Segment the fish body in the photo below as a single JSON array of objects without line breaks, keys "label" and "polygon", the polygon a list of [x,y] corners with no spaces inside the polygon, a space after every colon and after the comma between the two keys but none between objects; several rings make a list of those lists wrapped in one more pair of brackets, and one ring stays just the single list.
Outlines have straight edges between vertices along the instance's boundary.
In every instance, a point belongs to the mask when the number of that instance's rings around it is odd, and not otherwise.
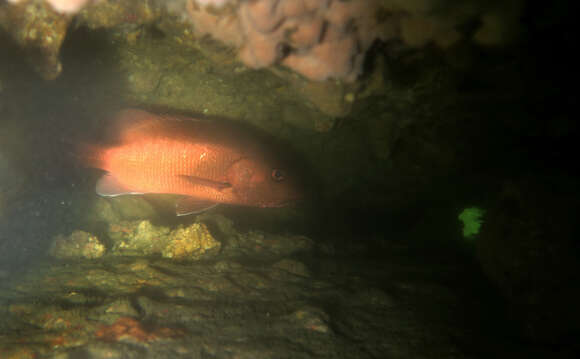
[{"label": "fish body", "polygon": [[192,213],[219,203],[264,207],[280,207],[298,198],[299,193],[289,173],[288,164],[274,154],[261,137],[232,124],[179,117],[162,116],[136,109],[128,109],[118,113],[118,120],[121,124],[118,142],[108,146],[88,146],[84,151],[90,166],[107,171],[97,184],[97,193],[104,196],[114,196],[130,194],[161,193],[183,195],[184,200],[177,214]]}]

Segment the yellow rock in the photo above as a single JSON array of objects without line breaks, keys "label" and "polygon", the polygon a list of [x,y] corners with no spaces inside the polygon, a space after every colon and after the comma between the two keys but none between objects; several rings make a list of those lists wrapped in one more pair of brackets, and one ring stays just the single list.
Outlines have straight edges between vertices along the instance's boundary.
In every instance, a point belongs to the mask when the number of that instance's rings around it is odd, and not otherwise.
[{"label": "yellow rock", "polygon": [[209,250],[219,250],[221,243],[214,238],[203,223],[195,223],[189,227],[176,229],[172,234],[172,239],[162,252],[162,256],[166,258],[183,259],[198,259]]},{"label": "yellow rock", "polygon": [[65,237],[61,235],[57,236],[56,237],[50,249],[49,254],[56,258],[65,259],[83,258],[92,259],[99,258],[103,256],[105,252],[105,246],[99,241],[97,237],[89,233],[82,231],[75,231],[70,235]]}]

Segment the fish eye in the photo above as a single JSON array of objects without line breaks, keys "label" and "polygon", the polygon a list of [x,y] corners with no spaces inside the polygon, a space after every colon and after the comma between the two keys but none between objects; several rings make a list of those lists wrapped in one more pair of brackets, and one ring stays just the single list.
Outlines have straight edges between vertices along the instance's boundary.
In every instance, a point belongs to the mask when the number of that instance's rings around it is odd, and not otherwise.
[{"label": "fish eye", "polygon": [[271,176],[273,180],[279,182],[284,180],[285,178],[283,171],[279,169],[273,169],[271,173]]}]

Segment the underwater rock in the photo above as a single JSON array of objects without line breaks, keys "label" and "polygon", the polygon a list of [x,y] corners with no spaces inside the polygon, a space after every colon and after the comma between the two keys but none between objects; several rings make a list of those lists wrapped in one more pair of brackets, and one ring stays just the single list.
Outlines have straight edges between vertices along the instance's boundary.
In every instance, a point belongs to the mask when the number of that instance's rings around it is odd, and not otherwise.
[{"label": "underwater rock", "polygon": [[[1,216],[8,203],[10,194],[12,194],[16,192],[21,182],[21,177],[19,174],[8,161],[8,158],[0,152],[0,216]],[[1,136],[0,140],[2,140]]]},{"label": "underwater rock", "polygon": [[246,233],[240,233],[236,231],[231,220],[224,216],[217,214],[203,214],[197,217],[199,222],[207,224],[208,227],[216,229],[216,236],[222,240],[222,255],[229,257],[256,255],[273,258],[287,256],[291,254],[310,251],[314,247],[314,242],[309,237],[298,235],[280,235],[268,233],[262,231],[252,230]]},{"label": "underwater rock", "polygon": [[301,276],[306,277],[310,276],[310,272],[308,268],[304,263],[293,260],[287,259],[283,259],[275,263],[272,267],[278,269],[286,271],[293,274]]},{"label": "underwater rock", "polygon": [[245,234],[240,234],[235,241],[229,242],[229,246],[225,248],[226,252],[235,253],[259,253],[263,255],[274,256],[284,256],[303,251],[309,251],[313,246],[313,241],[308,237],[297,235],[286,236],[266,233],[261,231],[251,231]]},{"label": "underwater rock", "polygon": [[356,87],[352,85],[332,81],[318,82],[294,80],[292,83],[297,92],[307,101],[311,103],[319,110],[323,113],[332,117],[343,117],[349,114],[355,100]]},{"label": "underwater rock", "polygon": [[202,258],[211,258],[220,253],[228,257],[257,254],[273,258],[310,250],[313,246],[313,241],[305,236],[295,235],[288,236],[271,234],[260,231],[250,231],[246,233],[240,233],[236,231],[231,220],[221,215],[213,214],[203,214],[198,217],[196,222],[186,227],[181,226],[173,230],[167,227],[155,226],[148,221],[124,221],[109,224],[108,234],[113,243],[110,253],[114,255],[127,256],[147,256],[159,254],[163,257],[182,260],[198,260]]},{"label": "underwater rock", "polygon": [[206,212],[197,216],[197,221],[213,226],[217,229],[224,238],[230,238],[238,235],[238,231],[235,229],[233,220],[223,215]]},{"label": "underwater rock", "polygon": [[297,311],[288,316],[288,320],[293,322],[296,325],[309,331],[317,332],[325,334],[329,334],[333,332],[329,325],[330,318],[328,314],[319,308],[311,307],[301,308]]},{"label": "underwater rock", "polygon": [[[96,0],[43,0],[47,3],[56,11],[60,13],[76,13],[81,9],[88,3]],[[30,2],[30,0],[6,0],[9,2],[14,4]]]},{"label": "underwater rock", "polygon": [[88,215],[89,219],[96,219],[110,224],[128,220],[145,219],[152,219],[157,217],[157,211],[149,201],[143,196],[118,196],[120,197],[110,198],[97,197],[93,208],[90,210]]},{"label": "underwater rock", "polygon": [[497,46],[512,42],[521,34],[522,30],[521,25],[518,20],[524,6],[524,0],[516,0],[512,1],[500,2],[494,6],[491,6],[482,13],[479,18],[481,25],[473,35],[472,39],[475,43],[486,46]]},{"label": "underwater rock", "polygon": [[105,246],[101,243],[97,237],[89,233],[78,230],[67,236],[60,235],[56,237],[49,251],[50,255],[56,258],[63,259],[79,259],[83,258],[90,259],[101,258],[105,253]]},{"label": "underwater rock", "polygon": [[201,36],[211,35],[215,39],[235,48],[239,51],[238,56],[246,66],[257,69],[279,64],[283,64],[311,80],[322,81],[332,78],[350,81],[354,81],[361,72],[365,54],[374,41],[382,35],[378,19],[373,16],[379,6],[376,1],[359,1],[343,2],[330,0],[317,2],[256,0],[239,2],[218,10],[214,7],[200,6],[193,2],[186,2],[186,10],[194,26],[195,32]]},{"label": "underwater rock", "polygon": [[171,239],[167,246],[161,252],[162,256],[166,258],[181,259],[199,259],[207,254],[207,252],[216,253],[221,248],[221,243],[214,238],[203,223],[195,223],[190,226],[185,228],[179,228],[171,233]]},{"label": "underwater rock", "polygon": [[[389,248],[384,257],[372,258],[348,249],[333,257],[307,250],[301,258],[268,256],[258,249],[236,257],[224,252],[203,261],[174,261],[159,257],[142,258],[113,256],[93,261],[58,262],[43,266],[0,288],[5,310],[0,317],[0,358],[144,358],[148,359],[195,358],[204,353],[216,358],[311,358],[379,358],[386,357],[467,359],[473,357],[473,344],[485,345],[487,353],[522,353],[518,348],[494,347],[494,342],[480,332],[481,321],[472,317],[466,309],[476,307],[476,312],[487,306],[476,293],[467,295],[463,281],[458,286],[456,280],[473,281],[473,273],[465,273],[460,261],[446,254],[429,252],[436,264],[425,265],[425,257],[411,252],[403,241],[400,249]],[[222,216],[205,214],[203,218],[216,233],[228,233],[229,238],[238,236],[231,221]],[[263,243],[255,238],[248,245]]]},{"label": "underwater rock", "polygon": [[[22,0],[0,4],[0,26],[10,33],[17,44],[28,51],[26,57],[45,79],[55,79],[62,71],[59,52],[67,31],[71,22],[92,29],[107,29],[118,42],[114,46],[131,48],[147,37],[146,32],[154,28],[160,38],[155,41],[156,47],[162,51],[169,43],[177,46],[170,56],[160,55],[170,61],[153,70],[145,65],[150,57],[143,57],[130,65],[143,68],[140,76],[128,76],[128,82],[140,103],[159,103],[155,98],[165,96],[182,105],[172,107],[181,109],[186,102],[191,104],[186,109],[224,116],[223,106],[229,101],[214,101],[210,95],[191,103],[189,99],[179,100],[180,85],[178,68],[186,72],[203,71],[193,58],[180,60],[180,64],[169,65],[174,57],[187,57],[188,48],[204,53],[209,61],[202,67],[211,73],[220,66],[229,75],[241,75],[246,72],[235,60],[232,51],[237,52],[237,59],[248,67],[256,69],[266,68],[276,75],[288,80],[301,77],[304,82],[321,82],[320,89],[314,84],[293,87],[301,94],[303,103],[311,103],[327,116],[343,116],[349,113],[358,89],[342,91],[344,83],[362,84],[370,78],[360,79],[367,53],[376,41],[399,44],[406,49],[424,48],[432,44],[446,50],[470,36],[472,41],[487,46],[501,45],[517,37],[522,3],[518,0],[505,3],[471,0],[462,5],[449,1],[434,0],[402,1],[397,0],[309,1],[300,0],[206,1],[181,0],[163,1],[146,1]],[[216,91],[222,84],[210,83],[197,89],[199,93]],[[333,127],[325,122],[313,126],[321,132]],[[248,101],[229,98],[233,109]],[[479,24],[472,32],[457,30],[469,24]],[[275,65],[282,65],[292,71],[282,71]],[[186,79],[191,83],[205,84],[201,81]],[[247,82],[239,78],[238,83]]]},{"label": "underwater rock", "polygon": [[98,0],[89,6],[75,16],[75,21],[92,29],[112,28],[116,28],[118,33],[131,37],[135,35],[141,25],[149,24],[159,19],[161,10],[162,3],[158,4],[154,2],[138,0],[110,1]]},{"label": "underwater rock", "polygon": [[207,228],[203,223],[194,223],[186,227],[181,227],[171,231],[168,227],[154,226],[148,221],[125,221],[117,224],[111,224],[109,227],[109,236],[114,242],[111,252],[113,255],[146,256],[157,254],[161,254],[163,257],[182,260],[187,259],[197,260],[203,257],[210,257],[218,253],[221,246],[219,241],[215,240]]},{"label": "underwater rock", "polygon": [[145,220],[143,221],[123,221],[116,224],[110,224],[108,230],[109,237],[113,242],[111,254],[126,256],[148,256],[156,253],[160,254],[167,244],[167,237],[170,233],[170,229],[166,227],[157,227],[152,225],[150,221]]},{"label": "underwater rock", "polygon": [[[391,41],[400,40],[408,47],[421,47],[433,43],[445,49],[461,40],[466,34],[456,30],[466,23],[482,22],[472,38],[475,42],[487,45],[499,45],[511,40],[518,34],[518,19],[524,1],[511,1],[506,3],[471,1],[459,6],[452,1],[424,0],[406,2],[397,0],[310,1],[296,0],[212,1],[174,0],[165,2],[129,1],[95,1],[78,13],[89,1],[83,0],[11,1],[0,7],[0,23],[23,47],[37,50],[41,54],[37,69],[46,78],[55,78],[63,68],[58,59],[58,53],[69,23],[75,15],[75,22],[94,28],[108,28],[164,22],[180,28],[185,17],[191,22],[193,32],[200,39],[208,35],[238,51],[240,60],[249,68],[261,68],[281,64],[315,82],[333,79],[352,82],[361,74],[366,53],[376,40]],[[175,18],[175,14],[180,16],[179,22]]]},{"label": "underwater rock", "polygon": [[111,325],[104,325],[95,331],[95,338],[108,342],[144,343],[178,337],[184,335],[183,331],[166,327],[145,327],[144,324],[133,318],[129,317],[121,317]]},{"label": "underwater rock", "polygon": [[138,317],[139,313],[137,309],[128,298],[121,298],[103,306],[104,314],[99,317],[99,320],[112,324],[120,318],[123,317]]},{"label": "underwater rock", "polygon": [[49,4],[41,1],[22,1],[12,5],[0,5],[0,27],[12,36],[13,40],[27,52],[26,59],[44,79],[52,80],[58,77],[63,69],[59,56],[60,49],[66,35],[67,28],[71,20],[70,16],[64,16],[55,12]]},{"label": "underwater rock", "polygon": [[113,209],[118,213],[118,217],[123,220],[144,219],[156,218],[157,214],[156,210],[152,204],[145,198],[141,196],[120,196],[115,198],[110,198],[109,202]]}]

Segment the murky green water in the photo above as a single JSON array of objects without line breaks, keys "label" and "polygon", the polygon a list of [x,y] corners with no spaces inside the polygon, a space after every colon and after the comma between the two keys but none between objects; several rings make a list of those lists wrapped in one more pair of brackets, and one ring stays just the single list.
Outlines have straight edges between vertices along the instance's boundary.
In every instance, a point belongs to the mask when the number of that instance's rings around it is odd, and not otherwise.
[{"label": "murky green water", "polygon": [[[577,197],[576,158],[571,155],[577,127],[565,113],[569,99],[553,87],[545,97],[547,78],[531,76],[545,59],[530,62],[525,48],[486,52],[465,43],[443,53],[429,47],[406,54],[384,44],[370,51],[367,75],[356,86],[338,82],[312,83],[283,69],[251,70],[234,60],[235,56],[215,44],[189,44],[160,25],[131,24],[105,31],[72,26],[60,52],[63,71],[55,80],[44,80],[24,61],[29,55],[4,32],[0,36],[0,358],[410,358],[569,357],[578,328],[571,309],[579,297],[574,222]],[[309,194],[299,203],[284,208],[257,208],[221,205],[199,215],[175,217],[175,196],[155,195],[102,198],[95,194],[95,183],[103,172],[81,166],[74,154],[75,143],[106,141],[113,126],[112,114],[126,106],[175,111],[209,119],[224,118],[258,127],[303,161],[300,174]],[[481,232],[464,239],[458,215],[468,206],[482,207]],[[562,103],[552,115],[540,100]]]}]

